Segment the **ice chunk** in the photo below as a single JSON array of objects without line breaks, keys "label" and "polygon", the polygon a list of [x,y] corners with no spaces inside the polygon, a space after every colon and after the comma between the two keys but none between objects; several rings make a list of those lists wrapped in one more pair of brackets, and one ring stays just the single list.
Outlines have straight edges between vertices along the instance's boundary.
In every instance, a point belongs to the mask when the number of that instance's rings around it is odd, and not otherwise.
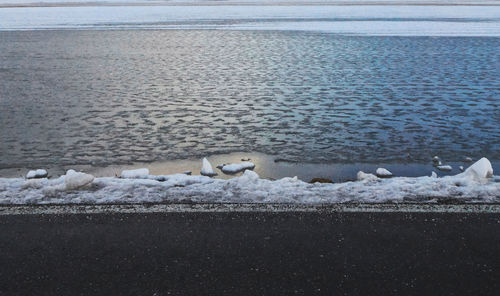
[{"label": "ice chunk", "polygon": [[436,172],[432,171],[431,176],[431,178],[437,178],[437,176]]},{"label": "ice chunk", "polygon": [[202,168],[200,172],[202,174],[200,175],[209,176],[213,176],[217,175],[213,170],[212,166],[208,160],[207,158],[203,158],[202,164]]},{"label": "ice chunk", "polygon": [[464,167],[463,166],[459,166],[459,170],[462,171],[464,171]]},{"label": "ice chunk", "polygon": [[360,181],[373,181],[377,180],[377,177],[375,175],[368,173],[364,173],[363,171],[359,171],[357,174],[357,180]]},{"label": "ice chunk", "polygon": [[221,169],[225,174],[233,174],[249,169],[249,170],[253,170],[255,168],[255,164],[251,162],[247,161],[236,164],[231,164],[223,165]]},{"label": "ice chunk", "polygon": [[388,170],[384,168],[378,168],[376,171],[376,173],[377,177],[384,178],[389,178],[393,176],[393,174]]},{"label": "ice chunk", "polygon": [[43,178],[47,177],[48,174],[46,170],[42,169],[38,169],[36,170],[31,170],[27,173],[26,178],[28,179],[39,178]]},{"label": "ice chunk", "polygon": [[464,161],[465,160],[467,162],[472,162],[473,161],[472,158],[468,157],[465,157]]},{"label": "ice chunk", "polygon": [[489,160],[488,159],[483,157],[468,168],[462,174],[466,176],[474,179],[479,180],[487,178],[491,178],[493,175],[493,169],[491,164]]},{"label": "ice chunk", "polygon": [[94,178],[92,175],[80,172],[76,172],[73,170],[68,170],[64,179],[65,189],[68,190],[74,190],[89,184],[93,182]]},{"label": "ice chunk", "polygon": [[140,168],[138,169],[130,170],[126,170],[122,171],[121,176],[123,178],[129,179],[146,178],[149,174],[149,170],[146,168]]},{"label": "ice chunk", "polygon": [[452,171],[452,167],[449,165],[438,165],[437,168],[438,169],[442,171]]}]

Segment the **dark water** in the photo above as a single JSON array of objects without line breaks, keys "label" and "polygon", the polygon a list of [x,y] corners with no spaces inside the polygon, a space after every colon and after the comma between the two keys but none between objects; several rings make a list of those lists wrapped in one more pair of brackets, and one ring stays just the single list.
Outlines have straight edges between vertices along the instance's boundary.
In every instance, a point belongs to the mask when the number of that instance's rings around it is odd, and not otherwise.
[{"label": "dark water", "polygon": [[328,34],[287,32],[189,31],[135,31],[56,31],[0,32],[0,167],[15,167],[84,164],[101,165],[195,157],[233,151],[257,151],[292,160],[316,162],[399,162],[427,162],[435,153],[448,161],[460,161],[465,156],[483,156],[500,161],[500,38],[351,37]]}]

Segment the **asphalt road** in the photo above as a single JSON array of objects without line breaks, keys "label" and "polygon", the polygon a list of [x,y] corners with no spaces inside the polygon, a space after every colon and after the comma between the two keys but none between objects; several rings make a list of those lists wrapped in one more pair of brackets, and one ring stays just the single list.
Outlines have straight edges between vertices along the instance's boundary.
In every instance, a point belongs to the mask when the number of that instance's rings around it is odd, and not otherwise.
[{"label": "asphalt road", "polygon": [[131,213],[0,215],[0,295],[291,295],[500,295],[500,213],[355,213],[327,212],[211,212]]}]

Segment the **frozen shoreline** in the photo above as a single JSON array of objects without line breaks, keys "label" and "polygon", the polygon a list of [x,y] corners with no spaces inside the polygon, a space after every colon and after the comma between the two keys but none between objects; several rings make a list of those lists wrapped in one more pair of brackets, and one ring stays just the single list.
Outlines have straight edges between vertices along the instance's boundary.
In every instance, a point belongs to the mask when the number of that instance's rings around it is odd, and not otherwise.
[{"label": "frozen shoreline", "polygon": [[460,174],[439,178],[434,175],[429,177],[397,177],[386,179],[371,177],[367,173],[360,181],[326,184],[316,183],[312,184],[301,181],[297,178],[284,178],[274,181],[261,179],[257,173],[247,170],[241,176],[227,180],[215,179],[204,176],[192,176],[181,174],[158,176],[148,175],[132,176],[136,179],[109,177],[95,178],[91,175],[71,171],[56,179],[48,179],[0,178],[0,204],[93,204],[122,203],[126,204],[180,202],[213,203],[295,203],[310,204],[333,203],[401,203],[410,202],[433,203],[443,202],[468,203],[500,203],[500,178],[494,176],[490,162],[484,157]]}]

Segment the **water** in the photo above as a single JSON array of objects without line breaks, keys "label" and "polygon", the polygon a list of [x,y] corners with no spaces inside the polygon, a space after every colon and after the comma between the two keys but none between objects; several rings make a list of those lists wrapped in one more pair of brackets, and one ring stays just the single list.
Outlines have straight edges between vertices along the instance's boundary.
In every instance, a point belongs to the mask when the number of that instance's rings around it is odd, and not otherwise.
[{"label": "water", "polygon": [[436,153],[447,161],[462,161],[464,156],[485,156],[494,161],[500,160],[500,63],[499,38],[427,37],[365,37],[303,32],[253,31],[167,30],[76,31],[54,31],[0,32],[0,168],[78,165],[103,166],[117,164],[184,159],[237,151],[260,152],[293,161],[335,163],[426,163]]}]

